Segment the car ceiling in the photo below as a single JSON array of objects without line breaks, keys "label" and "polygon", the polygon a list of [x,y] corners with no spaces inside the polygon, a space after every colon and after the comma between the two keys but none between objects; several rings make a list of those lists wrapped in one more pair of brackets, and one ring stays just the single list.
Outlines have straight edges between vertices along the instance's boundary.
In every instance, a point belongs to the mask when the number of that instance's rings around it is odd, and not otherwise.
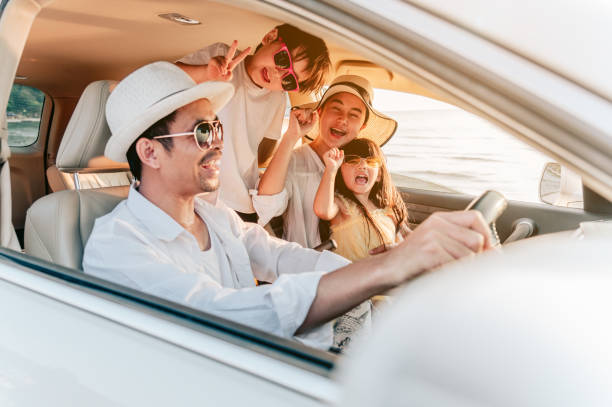
[{"label": "car ceiling", "polygon": [[[78,97],[86,85],[94,80],[107,79],[120,79],[138,67],[155,60],[175,60],[204,46],[217,42],[229,43],[236,38],[240,47],[255,46],[270,29],[283,22],[237,6],[202,0],[179,0],[170,2],[158,0],[108,0],[104,1],[66,0],[56,0],[40,12],[33,25],[16,74],[27,78],[15,82],[41,89],[54,97]],[[395,74],[368,61],[359,55],[343,48],[326,38],[333,65],[337,74],[360,74],[368,77],[375,87],[396,89],[440,99],[441,97],[400,75]],[[201,21],[200,25],[183,25],[157,17],[164,13],[177,13]]]},{"label": "car ceiling", "polygon": [[[17,72],[17,76],[26,76],[26,80],[17,80],[18,83],[38,88],[55,97],[76,97],[90,81],[101,79],[120,79],[139,66],[155,60],[175,60],[206,45],[216,42],[230,42],[237,38],[241,47],[256,46],[267,31],[281,22],[257,13],[215,2],[195,0],[164,1],[154,0],[108,0],[104,1],[58,0],[41,11],[34,23]],[[382,83],[394,77],[388,71],[364,62],[362,58],[327,41],[334,66],[347,66],[340,61],[357,61],[370,77],[380,76]],[[163,13],[178,13],[203,22],[199,25],[183,25],[157,17]]]}]

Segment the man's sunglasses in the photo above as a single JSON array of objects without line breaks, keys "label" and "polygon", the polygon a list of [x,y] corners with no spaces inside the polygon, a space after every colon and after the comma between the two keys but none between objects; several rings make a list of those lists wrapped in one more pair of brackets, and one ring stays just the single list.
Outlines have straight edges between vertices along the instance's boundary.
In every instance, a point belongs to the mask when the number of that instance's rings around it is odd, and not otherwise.
[{"label": "man's sunglasses", "polygon": [[282,48],[274,54],[274,59],[275,65],[279,68],[288,70],[281,79],[281,83],[282,87],[285,91],[299,91],[299,85],[297,76],[295,73],[290,52],[285,43],[279,38],[282,44]]},{"label": "man's sunglasses", "polygon": [[363,159],[368,167],[375,168],[379,168],[382,166],[382,162],[380,158],[376,157],[361,157],[357,155],[348,155],[344,157],[344,164],[347,164],[353,166],[361,164],[361,162]]},{"label": "man's sunglasses", "polygon": [[216,137],[221,142],[223,139],[223,128],[221,123],[218,119],[211,121],[202,121],[196,124],[192,132],[178,133],[153,137],[153,139],[168,138],[192,135],[199,149],[205,151],[211,147]]}]

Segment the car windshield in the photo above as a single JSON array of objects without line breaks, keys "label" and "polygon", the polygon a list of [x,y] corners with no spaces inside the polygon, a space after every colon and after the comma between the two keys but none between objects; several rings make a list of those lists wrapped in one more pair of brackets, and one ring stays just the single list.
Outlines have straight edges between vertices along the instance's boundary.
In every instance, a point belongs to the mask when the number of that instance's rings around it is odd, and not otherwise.
[{"label": "car windshield", "polygon": [[406,187],[456,192],[475,195],[487,189],[499,190],[509,199],[530,202],[539,202],[538,186],[545,164],[554,160],[481,118],[450,104],[418,95],[383,89],[376,89],[375,107],[399,121],[397,132],[383,148],[389,167],[397,184]]}]

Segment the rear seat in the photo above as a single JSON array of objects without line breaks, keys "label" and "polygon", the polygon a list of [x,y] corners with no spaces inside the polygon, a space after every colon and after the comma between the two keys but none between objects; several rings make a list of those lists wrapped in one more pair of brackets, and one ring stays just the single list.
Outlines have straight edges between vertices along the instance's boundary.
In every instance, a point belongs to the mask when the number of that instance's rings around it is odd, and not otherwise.
[{"label": "rear seat", "polygon": [[132,177],[127,163],[119,163],[109,160],[103,156],[105,146],[110,134],[105,115],[105,105],[114,81],[103,80],[90,83],[83,92],[72,115],[60,144],[55,165],[47,168],[47,179],[52,191],[114,187],[129,185]]},{"label": "rear seat", "polygon": [[93,228],[95,219],[108,213],[122,200],[128,195],[131,176],[127,164],[113,162],[104,158],[103,152],[110,133],[105,117],[105,106],[112,81],[98,81],[89,85],[83,93],[71,118],[58,152],[57,167],[50,167],[48,171],[49,182],[54,192],[36,201],[27,211],[25,224],[24,239],[25,253],[72,269],[81,269],[83,250]]}]

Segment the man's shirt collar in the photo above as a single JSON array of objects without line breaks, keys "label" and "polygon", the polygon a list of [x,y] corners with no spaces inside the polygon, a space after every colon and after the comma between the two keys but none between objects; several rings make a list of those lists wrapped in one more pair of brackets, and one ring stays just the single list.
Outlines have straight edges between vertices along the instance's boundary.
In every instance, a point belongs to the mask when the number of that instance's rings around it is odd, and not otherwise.
[{"label": "man's shirt collar", "polygon": [[127,201],[127,206],[135,218],[139,220],[153,235],[160,239],[168,242],[176,239],[181,232],[186,230],[169,215],[150,201],[136,190],[133,185],[130,189]]}]

